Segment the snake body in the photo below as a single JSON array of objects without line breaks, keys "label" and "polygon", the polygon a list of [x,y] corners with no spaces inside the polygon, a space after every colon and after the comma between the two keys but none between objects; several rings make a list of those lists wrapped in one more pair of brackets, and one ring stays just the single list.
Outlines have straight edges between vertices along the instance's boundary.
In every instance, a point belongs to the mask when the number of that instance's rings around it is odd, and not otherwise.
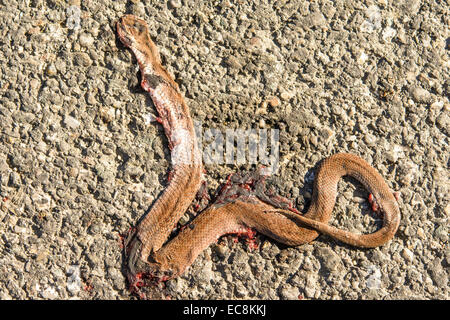
[{"label": "snake body", "polygon": [[[336,154],[322,161],[315,178],[310,208],[305,215],[300,215],[282,204],[278,198],[264,193],[264,176],[256,172],[251,178],[236,175],[233,181],[226,184],[215,202],[206,209],[175,237],[166,243],[173,227],[190,205],[200,187],[203,168],[190,113],[177,84],[163,66],[156,46],[151,40],[146,22],[132,15],[124,15],[117,23],[117,31],[119,38],[124,45],[132,50],[140,67],[142,88],[149,93],[159,114],[171,151],[172,177],[168,186],[126,241],[125,253],[127,261],[128,277],[132,285],[142,285],[143,275],[164,280],[178,276],[184,272],[201,252],[222,235],[232,233],[244,233],[251,229],[255,230],[285,244],[295,246],[310,242],[323,233],[351,245],[363,247],[377,247],[392,239],[398,228],[400,220],[400,212],[396,199],[381,175],[363,159],[355,155],[343,153]],[[372,234],[356,234],[333,227],[328,224],[336,200],[338,180],[345,175],[352,176],[361,182],[375,198],[380,211],[383,211],[383,226]]]}]

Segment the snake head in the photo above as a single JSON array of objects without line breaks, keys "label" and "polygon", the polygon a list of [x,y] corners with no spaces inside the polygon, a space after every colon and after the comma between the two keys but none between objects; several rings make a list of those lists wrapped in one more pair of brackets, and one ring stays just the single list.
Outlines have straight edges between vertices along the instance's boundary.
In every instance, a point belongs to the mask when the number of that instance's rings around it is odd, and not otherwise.
[{"label": "snake head", "polygon": [[118,21],[116,26],[119,37],[123,44],[128,47],[133,47],[137,43],[146,43],[146,38],[148,34],[148,29],[146,24],[144,20],[138,18],[132,15],[123,15]]},{"label": "snake head", "polygon": [[119,38],[123,44],[134,52],[140,64],[150,64],[154,65],[155,63],[160,64],[161,62],[160,56],[157,48],[150,38],[149,29],[147,24],[144,20],[132,15],[123,15],[118,21],[116,25],[117,31]]}]

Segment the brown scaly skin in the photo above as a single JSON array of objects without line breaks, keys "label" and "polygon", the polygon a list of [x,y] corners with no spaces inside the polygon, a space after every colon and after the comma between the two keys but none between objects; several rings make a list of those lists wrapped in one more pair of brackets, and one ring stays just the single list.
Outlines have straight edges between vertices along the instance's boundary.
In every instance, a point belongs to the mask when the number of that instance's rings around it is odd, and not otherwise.
[{"label": "brown scaly skin", "polygon": [[[314,183],[312,202],[306,215],[299,215],[295,209],[285,206],[285,201],[279,201],[280,197],[267,196],[263,191],[264,179],[254,178],[252,183],[243,181],[225,186],[215,203],[205,210],[186,228],[164,246],[172,228],[190,204],[199,188],[202,169],[201,158],[188,108],[185,103],[177,85],[162,65],[157,48],[151,40],[146,22],[131,15],[126,15],[117,22],[117,32],[122,42],[133,51],[138,61],[142,75],[142,86],[151,96],[161,118],[172,154],[174,175],[167,188],[138,226],[126,241],[126,255],[128,259],[129,278],[133,285],[144,273],[164,280],[180,275],[211,242],[228,233],[241,233],[250,229],[254,229],[285,244],[295,246],[310,242],[318,236],[320,231],[348,244],[363,247],[377,247],[392,239],[399,225],[400,219],[400,211],[397,202],[389,188],[379,173],[360,157],[345,153],[333,155],[322,162]],[[352,176],[361,182],[374,196],[380,209],[384,214],[383,225],[379,230],[371,234],[354,234],[328,225],[337,194],[337,183],[344,174]],[[180,132],[187,134],[188,139],[180,139]]]},{"label": "brown scaly skin", "polygon": [[[400,219],[400,212],[396,199],[379,173],[360,157],[350,154],[340,153],[329,157],[322,162],[314,182],[311,204],[306,214],[300,215],[290,210],[276,208],[277,204],[269,204],[260,200],[265,197],[255,189],[248,192],[247,188],[234,189],[231,185],[232,192],[222,191],[226,196],[223,200],[220,196],[216,202],[204,211],[191,223],[191,227],[186,228],[156,253],[155,258],[159,262],[161,270],[171,270],[174,276],[180,275],[194,261],[196,257],[214,241],[222,235],[234,232],[242,232],[247,229],[253,229],[287,245],[296,246],[313,241],[321,232],[352,246],[371,248],[380,246],[392,239],[399,225]],[[337,195],[337,183],[341,177],[347,175],[352,176],[362,183],[376,198],[380,209],[384,214],[382,227],[374,233],[368,234],[356,234],[343,230],[338,229],[327,224],[331,216]]]},{"label": "brown scaly skin", "polygon": [[[150,95],[160,116],[160,121],[164,128],[172,154],[172,176],[169,184],[162,195],[158,199],[149,212],[142,220],[135,231],[130,235],[126,242],[126,254],[128,258],[128,266],[131,278],[138,273],[144,271],[152,271],[147,261],[148,257],[159,250],[169,236],[172,229],[190,205],[201,183],[202,166],[200,152],[198,148],[193,124],[186,104],[176,83],[162,65],[158,51],[150,38],[146,23],[142,20],[130,15],[126,15],[117,22],[117,30],[119,37],[123,44],[131,49],[137,58],[140,67],[142,78],[141,85]],[[185,134],[189,139],[184,139]]]}]

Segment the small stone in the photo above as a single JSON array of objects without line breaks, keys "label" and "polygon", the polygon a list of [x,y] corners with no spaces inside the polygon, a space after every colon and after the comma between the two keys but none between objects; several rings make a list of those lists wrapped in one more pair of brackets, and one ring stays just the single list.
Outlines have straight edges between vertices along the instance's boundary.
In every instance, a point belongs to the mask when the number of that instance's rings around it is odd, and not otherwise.
[{"label": "small stone", "polygon": [[340,257],[330,249],[328,248],[318,248],[317,250],[316,248],[317,254],[317,256],[320,260],[322,269],[326,272],[330,272],[338,270],[342,268],[342,261]]},{"label": "small stone", "polygon": [[243,65],[243,62],[239,59],[234,56],[228,56],[228,57],[224,59],[225,64],[227,64],[230,68],[239,70],[242,69]]},{"label": "small stone", "polygon": [[269,259],[277,255],[280,251],[278,247],[270,242],[270,241],[265,240],[261,246],[261,248],[260,252],[262,257],[266,259]]},{"label": "small stone", "polygon": [[361,51],[357,59],[357,63],[361,65],[365,63],[367,60],[368,59],[368,55],[363,51]]},{"label": "small stone", "polygon": [[148,125],[151,123],[156,121],[157,117],[154,115],[150,113],[147,113],[142,115],[145,124]]},{"label": "small stone", "polygon": [[66,19],[66,25],[69,30],[79,30],[81,27],[81,18],[80,20],[81,10],[79,4],[77,5],[71,5],[67,7],[66,12],[67,21]]},{"label": "small stone", "polygon": [[248,291],[242,283],[238,282],[237,284],[236,282],[235,292],[236,296],[240,298],[246,297],[248,295]]},{"label": "small stone", "polygon": [[226,245],[221,244],[217,244],[217,245],[213,247],[214,252],[216,253],[218,257],[222,258],[221,259],[225,258],[228,254],[230,250],[229,249]]},{"label": "small stone", "polygon": [[283,287],[280,291],[280,295],[282,299],[287,300],[298,300],[298,298],[300,294],[299,290],[297,287],[289,286],[291,285]]},{"label": "small stone", "polygon": [[316,294],[317,288],[316,283],[317,285],[317,279],[313,276],[308,276],[304,290],[305,296],[308,298],[314,298]]},{"label": "small stone", "polygon": [[262,48],[263,44],[263,42],[261,38],[259,37],[254,37],[250,39],[249,43],[251,47]]},{"label": "small stone", "polygon": [[368,269],[369,275],[366,280],[366,285],[368,289],[379,289],[381,286],[381,273],[379,268],[373,265],[370,265]]},{"label": "small stone", "polygon": [[18,234],[23,233],[23,234],[27,233],[28,229],[27,228],[16,225],[15,225],[13,229],[16,234]]},{"label": "small stone", "polygon": [[419,238],[424,239],[425,239],[425,234],[423,229],[419,227],[420,228],[418,228],[416,233]]},{"label": "small stone", "polygon": [[90,47],[92,46],[94,42],[94,38],[90,34],[86,33],[82,33],[79,38],[80,45],[84,47]]},{"label": "small stone", "polygon": [[406,12],[408,14],[412,16],[416,15],[418,12],[421,6],[421,0],[405,0],[407,1],[403,1],[403,8]]},{"label": "small stone", "polygon": [[86,99],[88,104],[93,105],[97,103],[97,101],[95,97],[95,94],[93,92],[89,92],[87,95],[87,99]]},{"label": "small stone", "polygon": [[405,31],[403,30],[405,29],[400,29],[397,33],[397,39],[398,39],[400,43],[405,44],[407,44],[407,36]]},{"label": "small stone", "polygon": [[360,27],[360,31],[363,32],[371,33],[376,29],[380,28],[381,26],[381,15],[379,7],[375,5],[370,5],[365,12],[367,18],[368,19],[361,23]]},{"label": "small stone", "polygon": [[77,177],[79,171],[78,168],[70,168],[69,171],[69,176],[73,177]]},{"label": "small stone", "polygon": [[399,166],[401,174],[398,181],[405,185],[408,185],[413,181],[419,176],[419,166],[411,161],[405,161]]},{"label": "small stone", "polygon": [[448,276],[446,270],[443,268],[441,260],[439,258],[435,258],[429,265],[429,269],[431,277],[433,281],[437,286],[442,288],[447,287],[448,289]]},{"label": "small stone", "polygon": [[443,112],[437,117],[436,121],[437,127],[448,132],[450,125],[450,117],[448,113],[444,112]]},{"label": "small stone", "polygon": [[71,265],[68,269],[67,274],[67,290],[73,295],[77,294],[80,291],[81,287],[80,270],[79,266],[75,265]]},{"label": "small stone", "polygon": [[423,205],[424,203],[423,199],[422,198],[419,193],[414,193],[414,194],[411,200],[411,205],[415,206],[419,205]]},{"label": "small stone", "polygon": [[91,65],[92,63],[92,61],[88,54],[84,52],[78,52],[74,54],[74,59],[75,65],[80,66],[87,67]]},{"label": "small stone", "polygon": [[405,154],[402,147],[398,145],[394,145],[393,147],[388,149],[386,153],[386,157],[390,162],[394,162],[395,163],[400,158],[404,158]]},{"label": "small stone", "polygon": [[47,211],[50,209],[51,201],[52,201],[50,196],[48,194],[37,192],[36,192],[32,194],[31,198],[35,207],[38,211]]},{"label": "small stone", "polygon": [[281,92],[280,96],[282,100],[287,101],[294,97],[296,93],[288,91],[284,91],[282,92]]},{"label": "small stone", "polygon": [[433,102],[430,106],[431,109],[437,110],[441,110],[444,105],[444,101],[440,100]]},{"label": "small stone", "polygon": [[182,4],[180,0],[171,0],[170,3],[170,5],[174,8],[179,8],[183,5]]},{"label": "small stone", "polygon": [[371,260],[375,263],[381,264],[385,262],[387,259],[385,255],[383,254],[381,250],[374,250],[372,253],[372,255]]},{"label": "small stone", "polygon": [[80,122],[76,119],[71,116],[67,115],[66,115],[64,119],[64,123],[67,127],[72,129],[76,129],[80,126]]},{"label": "small stone", "polygon": [[30,82],[30,88],[33,90],[37,90],[40,86],[40,81],[37,79],[31,79]]},{"label": "small stone", "polygon": [[321,62],[326,65],[330,62],[330,58],[325,54],[321,52],[318,52],[318,57]]},{"label": "small stone", "polygon": [[363,32],[369,33],[373,32],[374,29],[373,24],[372,24],[368,21],[367,20],[363,22],[360,26],[360,31]]},{"label": "small stone", "polygon": [[308,257],[307,256],[304,260],[302,265],[300,266],[304,269],[303,270],[307,271],[311,271],[315,268],[314,267],[310,258]]},{"label": "small stone", "polygon": [[101,232],[101,228],[99,224],[95,223],[93,224],[91,224],[88,229],[88,233],[92,235],[95,235],[100,233]]},{"label": "small stone", "polygon": [[318,11],[316,11],[310,15],[310,23],[312,27],[325,25],[327,21],[326,20],[322,13]]},{"label": "small stone", "polygon": [[407,248],[403,249],[403,250],[401,254],[404,259],[408,262],[412,262],[414,258],[414,256],[413,252],[412,252]]},{"label": "small stone", "polygon": [[444,225],[440,225],[442,226],[437,227],[433,234],[435,238],[436,238],[444,242],[448,241],[448,233],[447,229]]},{"label": "small stone", "polygon": [[55,64],[49,64],[46,69],[46,74],[49,76],[53,76],[57,74],[57,70],[55,66],[53,65]]},{"label": "small stone", "polygon": [[[108,123],[114,120],[116,115],[115,110],[113,107],[109,107],[101,106],[99,108],[99,114],[102,120],[106,123]],[[147,123],[146,118],[147,114],[144,114],[143,116],[145,123],[145,124],[149,124],[150,122]]]},{"label": "small stone", "polygon": [[430,94],[428,91],[420,87],[416,86],[411,89],[411,94],[414,101],[418,103],[425,103],[429,101],[431,95]]},{"label": "small stone", "polygon": [[44,299],[51,300],[56,299],[58,298],[58,294],[56,290],[52,287],[49,287],[42,291],[41,290],[41,295]]},{"label": "small stone", "polygon": [[266,126],[265,120],[262,118],[259,120],[259,127],[261,128],[265,128]]},{"label": "small stone", "polygon": [[450,216],[450,203],[448,203],[444,209],[445,216],[448,216],[446,217]]},{"label": "small stone", "polygon": [[[13,171],[10,173],[9,180],[9,184],[12,186],[17,188],[21,186],[22,182],[21,181],[20,175],[15,171]],[[13,159],[15,159],[14,157]]]},{"label": "small stone", "polygon": [[333,130],[327,127],[324,127],[320,132],[321,137],[325,140],[325,143],[327,143],[331,140],[334,135],[335,134]]},{"label": "small stone", "polygon": [[58,150],[65,154],[69,151],[70,147],[65,141],[61,140],[58,145]]},{"label": "small stone", "polygon": [[384,29],[382,33],[382,37],[384,41],[391,41],[392,39],[396,34],[397,33],[396,30],[390,27],[388,27]]},{"label": "small stone", "polygon": [[36,258],[35,256],[35,261],[38,263],[42,263],[44,264],[47,260],[48,254],[47,249],[46,251],[45,249],[37,253]]},{"label": "small stone", "polygon": [[276,97],[272,97],[270,98],[269,98],[268,102],[270,106],[275,107],[279,106],[280,104],[280,100]]}]

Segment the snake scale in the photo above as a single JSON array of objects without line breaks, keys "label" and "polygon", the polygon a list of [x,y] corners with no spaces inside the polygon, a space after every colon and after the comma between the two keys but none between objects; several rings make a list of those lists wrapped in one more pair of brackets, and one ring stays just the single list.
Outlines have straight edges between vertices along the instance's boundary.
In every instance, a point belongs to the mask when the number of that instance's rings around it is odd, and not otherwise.
[{"label": "snake scale", "polygon": [[[125,242],[125,253],[128,276],[131,285],[137,287],[144,285],[148,279],[166,280],[180,275],[189,267],[200,253],[222,235],[232,233],[244,233],[250,230],[255,230],[284,244],[296,246],[310,242],[323,233],[350,245],[362,247],[374,247],[382,245],[392,239],[398,228],[400,220],[400,212],[396,199],[381,175],[363,159],[355,155],[343,153],[335,154],[322,161],[315,178],[311,203],[308,211],[303,215],[299,214],[279,201],[280,197],[274,197],[264,193],[264,177],[256,171],[253,175],[245,176],[237,175],[224,186],[215,202],[198,215],[194,220],[175,237],[167,242],[173,227],[189,207],[200,187],[203,169],[201,157],[190,113],[177,84],[162,65],[158,49],[150,38],[148,26],[145,21],[132,15],[125,15],[117,21],[117,34],[122,43],[134,53],[140,68],[142,88],[149,93],[159,115],[158,120],[162,125],[169,142],[171,153],[171,178],[169,184],[134,230],[130,232]],[[383,214],[383,223],[380,229],[370,234],[356,234],[336,228],[328,224],[336,200],[338,180],[345,175],[352,176],[362,183],[375,198],[378,208]]]}]

